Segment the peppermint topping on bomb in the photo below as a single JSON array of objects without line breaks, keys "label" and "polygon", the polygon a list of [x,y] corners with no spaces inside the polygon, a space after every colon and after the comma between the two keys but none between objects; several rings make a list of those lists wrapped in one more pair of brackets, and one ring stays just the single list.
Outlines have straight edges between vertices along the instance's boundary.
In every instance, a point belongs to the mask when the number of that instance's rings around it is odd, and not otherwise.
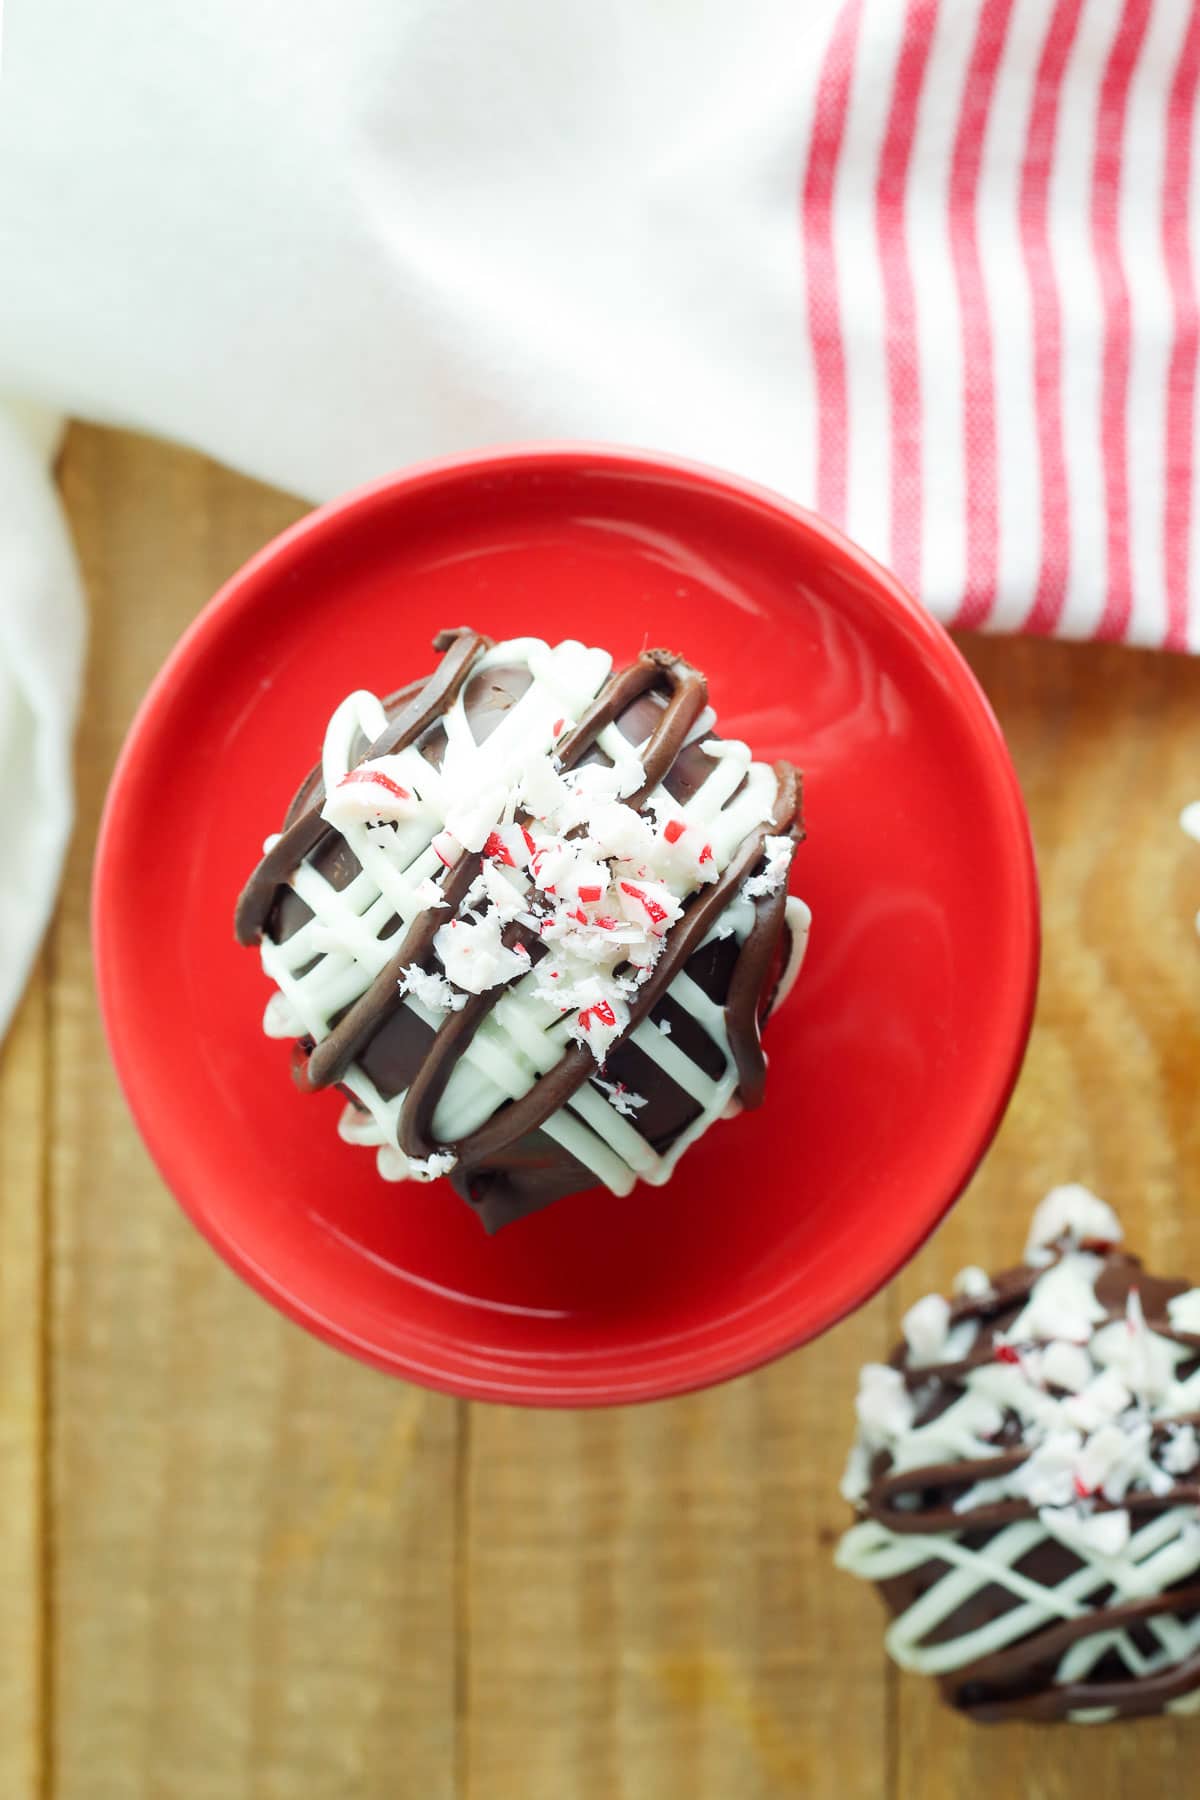
[{"label": "peppermint topping on bomb", "polygon": [[744,743],[716,738],[704,677],[672,652],[652,650],[617,672],[605,651],[523,638],[498,644],[464,629],[441,634],[439,669],[383,702],[366,692],[351,694],[330,719],[321,765],[307,779],[238,903],[238,940],[260,945],[264,969],[278,989],[266,1030],[296,1037],[303,1084],[341,1087],[350,1102],[342,1136],[374,1146],[383,1178],[427,1180],[446,1172],[492,1230],[569,1192],[603,1183],[618,1193],[668,1180],[682,1152],[723,1113],[761,1102],[765,1065],[758,1032],[797,975],[807,935],[808,911],[785,891],[800,832],[798,775],[789,765],[756,763]]},{"label": "peppermint topping on bomb", "polygon": [[905,1314],[902,1343],[889,1364],[863,1368],[857,1404],[858,1430],[841,1490],[862,1516],[838,1546],[838,1565],[876,1583],[893,1616],[886,1647],[901,1666],[938,1677],[947,1701],[980,1720],[1028,1719],[1096,1722],[1129,1715],[1200,1708],[1200,1289],[1146,1275],[1137,1259],[1119,1250],[1122,1229],[1112,1209],[1080,1186],[1053,1189],[1036,1211],[1023,1265],[990,1279],[975,1267],[962,1272],[952,1301],[929,1295]]}]

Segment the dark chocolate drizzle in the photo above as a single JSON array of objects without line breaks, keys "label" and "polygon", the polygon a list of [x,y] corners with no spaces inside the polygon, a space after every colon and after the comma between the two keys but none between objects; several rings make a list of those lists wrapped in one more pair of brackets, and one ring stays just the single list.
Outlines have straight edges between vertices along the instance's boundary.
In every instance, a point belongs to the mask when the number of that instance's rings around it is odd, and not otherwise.
[{"label": "dark chocolate drizzle", "polygon": [[[477,1207],[489,1229],[575,1189],[593,1186],[597,1178],[542,1134],[540,1128],[598,1070],[591,1050],[568,1039],[560,1060],[519,1100],[505,1105],[479,1129],[460,1141],[444,1144],[432,1136],[432,1118],[457,1061],[508,986],[500,985],[468,1000],[441,1022],[408,1081],[398,1132],[399,1147],[412,1158],[424,1158],[447,1148],[457,1157],[454,1187]],[[598,735],[613,722],[644,745],[644,783],[625,803],[640,809],[659,784],[671,781],[689,735],[708,703],[704,675],[669,651],[654,648],[612,675],[557,751],[565,769],[598,756]],[[404,1009],[398,983],[403,968],[434,965],[433,939],[440,926],[455,915],[482,864],[482,853],[463,853],[443,879],[444,908],[427,908],[408,926],[386,966],[318,1044],[307,1046],[307,1084],[317,1088],[341,1082],[351,1064],[366,1059]],[[629,1026],[609,1051],[608,1065],[637,1054],[628,1037],[663,1002],[671,983],[761,860],[766,835],[801,837],[799,776],[789,764],[779,763],[773,818],[747,835],[718,882],[689,898],[650,977],[631,1004]],[[755,923],[726,977],[727,991],[707,987],[723,1003],[742,1105],[761,1104],[765,1071],[759,1031],[774,998],[767,985],[781,955],[786,892],[755,901]],[[249,945],[271,929],[281,895],[296,903],[288,883],[302,860],[325,855],[342,840],[320,817],[324,794],[318,768],[303,783],[280,838],[255,869],[238,904],[234,926],[239,942]],[[434,675],[405,689],[386,704],[388,726],[357,760],[390,754],[433,733],[492,641],[468,630],[440,634],[434,645],[446,653]],[[522,946],[534,960],[542,951],[535,933],[515,922],[502,935],[508,947]],[[685,1121],[667,1134],[666,1145],[683,1130]]]},{"label": "dark chocolate drizzle", "polygon": [[[1167,1701],[1200,1685],[1200,1653],[1153,1675],[1134,1676],[1116,1654],[1106,1655],[1083,1681],[1059,1684],[1053,1678],[1063,1653],[1078,1639],[1168,1613],[1185,1620],[1200,1612],[1200,1575],[1156,1595],[1112,1604],[1097,1603],[1078,1618],[1043,1626],[1000,1651],[979,1658],[939,1677],[942,1693],[951,1705],[986,1723],[1022,1718],[1049,1723],[1083,1710],[1115,1708],[1122,1717],[1160,1712]],[[953,1501],[978,1482],[1013,1472],[1031,1452],[1017,1440],[1015,1420],[1001,1435],[994,1457],[928,1465],[893,1475],[886,1452],[877,1457],[859,1513],[897,1534],[954,1534],[978,1550],[1013,1522],[1037,1517],[1037,1506],[1013,1496],[956,1513]],[[907,1346],[898,1346],[891,1359],[918,1401],[917,1425],[929,1422],[959,1399],[971,1370],[995,1359],[998,1340],[1008,1332],[1045,1267],[1023,1266],[993,1276],[990,1293],[953,1302],[951,1324],[974,1317],[981,1327],[968,1355],[953,1363],[909,1367]],[[1172,1327],[1166,1305],[1191,1284],[1147,1276],[1137,1259],[1104,1244],[1084,1243],[1105,1260],[1095,1291],[1106,1313],[1094,1330],[1123,1317],[1129,1291],[1136,1286],[1150,1331],[1200,1353],[1200,1337]],[[991,1582],[976,1591],[927,1641],[969,1634],[1014,1603],[1007,1589]],[[1130,1489],[1119,1504],[1142,1520],[1181,1505],[1200,1505],[1199,1469],[1161,1495]],[[945,1567],[936,1558],[878,1584],[892,1615],[905,1613]],[[1082,1566],[1081,1559],[1054,1538],[1036,1547],[1036,1579],[1052,1589]],[[1174,1425],[1200,1425],[1200,1413],[1154,1423],[1153,1437],[1160,1442]],[[1096,1510],[1109,1510],[1097,1496]]]}]

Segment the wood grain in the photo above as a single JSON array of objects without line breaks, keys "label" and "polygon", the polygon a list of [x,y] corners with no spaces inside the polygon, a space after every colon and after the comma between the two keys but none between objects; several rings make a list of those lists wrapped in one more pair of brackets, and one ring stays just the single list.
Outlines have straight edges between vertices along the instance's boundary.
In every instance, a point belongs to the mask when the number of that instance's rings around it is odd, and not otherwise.
[{"label": "wood grain", "polygon": [[[845,1511],[838,1497],[847,1402],[860,1361],[881,1354],[888,1337],[882,1301],[799,1358],[713,1392],[664,1405],[566,1418],[478,1408],[472,1415],[467,1529],[471,1642],[466,1800],[659,1800],[663,1796],[748,1800],[876,1794],[887,1759],[889,1685],[877,1630],[859,1634],[829,1559]],[[831,1721],[851,1717],[854,1730],[830,1734]]]},{"label": "wood grain", "polygon": [[77,762],[80,820],[53,946],[52,1016],[54,1080],[50,1143],[53,1234],[53,1736],[55,1800],[333,1800],[348,1796],[441,1800],[454,1792],[455,1405],[391,1383],[324,1349],[260,1304],[217,1260],[171,1203],[138,1140],[109,1071],[91,988],[87,917],[89,867],[103,789],[134,704],[173,641],[220,579],[302,508],[187,455],[134,439],[78,430],[69,442],[62,479],[92,600],[93,646]]},{"label": "wood grain", "polygon": [[[1004,724],[1029,804],[1043,886],[1044,960],[1035,1030],[1014,1102],[983,1169],[955,1213],[895,1285],[900,1306],[947,1284],[967,1261],[1002,1267],[1020,1260],[1030,1211],[1045,1190],[1061,1180],[1082,1180],[1110,1201],[1122,1217],[1130,1246],[1161,1272],[1200,1274],[1200,1110],[1196,1105],[1200,1022],[1200,947],[1192,924],[1200,897],[1200,852],[1177,828],[1179,810],[1200,792],[1200,664],[1108,647],[983,641],[965,647]],[[1156,1795],[1174,1791],[1180,1766],[1197,1751],[1195,1721],[1148,1721],[1135,1729],[972,1727],[937,1704],[927,1681],[900,1677],[898,1800],[944,1800],[970,1792],[974,1800],[1067,1800],[1068,1796]]]},{"label": "wood grain", "polygon": [[44,1790],[46,1644],[43,1627],[45,1608],[45,1198],[44,1163],[47,1055],[46,981],[39,965],[0,1056],[0,1793],[15,1800],[32,1800]]},{"label": "wood grain", "polygon": [[804,1354],[723,1390],[663,1406],[578,1416],[460,1407],[370,1375],[304,1338],[238,1285],[181,1219],[146,1160],[109,1072],[90,987],[86,887],[100,799],[134,704],[172,642],[222,576],[302,508],[191,455],[120,434],[74,430],[62,476],[91,598],[94,643],[79,750],[80,828],[48,956],[0,1060],[0,1578],[0,1793],[4,1800],[780,1800],[877,1800],[1123,1799],[1177,1790],[1197,1744],[1195,1720],[1111,1730],[970,1727],[941,1708],[931,1687],[886,1665],[876,1596],[830,1564],[846,1511],[837,1493],[858,1364],[888,1348],[902,1307],[969,1260],[997,1264],[1018,1256],[1031,1204],[1057,1179],[1088,1180],[1117,1205],[1151,1264],[1200,1273],[1200,1112],[1195,1103],[1200,1012],[1200,852],[1176,831],[1177,810],[1200,793],[1200,664],[1094,647],[979,641],[966,647],[1011,739],[1038,837],[1045,901],[1045,972],[1029,1062],[996,1146],[957,1212],[892,1290]]}]

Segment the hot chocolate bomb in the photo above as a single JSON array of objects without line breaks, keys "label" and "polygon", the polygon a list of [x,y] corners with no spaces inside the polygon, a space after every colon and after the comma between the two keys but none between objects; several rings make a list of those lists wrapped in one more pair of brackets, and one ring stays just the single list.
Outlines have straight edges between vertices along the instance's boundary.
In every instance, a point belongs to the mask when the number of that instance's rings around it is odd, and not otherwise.
[{"label": "hot chocolate bomb", "polygon": [[295,1038],[301,1085],[341,1088],[349,1100],[339,1129],[350,1141],[374,1147],[385,1180],[429,1180],[446,1173],[490,1231],[579,1189],[666,1182],[684,1151],[719,1117],[761,1103],[765,1074],[759,1027],[789,989],[804,955],[808,910],[785,891],[799,836],[799,777],[789,764],[757,764],[744,744],[716,736],[704,676],[671,652],[652,650],[617,672],[604,651],[525,638],[499,644],[462,629],[440,634],[438,669],[382,702],[364,691],[349,696],[330,720],[321,764],[306,778],[237,905],[237,939],[260,944],[264,969],[277,986],[263,1021],[269,1035]]},{"label": "hot chocolate bomb", "polygon": [[1109,1208],[1079,1187],[1049,1194],[1035,1217],[1024,1265],[989,1278],[979,1268],[962,1271],[953,1302],[929,1295],[905,1316],[905,1341],[888,1364],[864,1368],[858,1398],[859,1431],[842,1489],[862,1516],[838,1547],[840,1566],[876,1583],[893,1619],[886,1646],[900,1665],[938,1678],[947,1701],[977,1719],[1101,1722],[1125,1716],[1200,1710],[1200,1289],[1148,1275],[1117,1247],[1122,1228]]}]

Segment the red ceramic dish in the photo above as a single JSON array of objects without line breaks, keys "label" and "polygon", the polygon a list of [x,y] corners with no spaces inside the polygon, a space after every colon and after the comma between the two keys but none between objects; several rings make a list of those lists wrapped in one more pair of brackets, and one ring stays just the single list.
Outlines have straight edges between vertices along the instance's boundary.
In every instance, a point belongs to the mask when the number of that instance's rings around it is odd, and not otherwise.
[{"label": "red ceramic dish", "polygon": [[[654,456],[605,449],[537,447],[484,453],[414,469],[323,507],[266,548],[227,583],[176,649],[140,709],[113,779],[95,872],[95,954],[104,1019],[129,1103],[169,1187],[223,1256],[268,1299],[322,1337],[382,1368],[461,1395],[551,1406],[663,1397],[729,1377],[807,1341],[864,1301],[902,1265],[953,1202],[992,1136],[1014,1082],[1030,1024],[1038,951],[1036,885],[1026,817],[995,718],[949,639],[883,569],[820,520],[734,477]],[[648,641],[678,648],[707,672],[722,731],[805,769],[808,836],[793,877],[815,915],[808,963],[794,994],[767,1033],[771,1069],[763,1110],[714,1127],[665,1189],[575,1195],[489,1240],[447,1184],[384,1186],[369,1155],[337,1140],[338,1095],[300,1096],[288,1076],[289,1047],[263,1038],[259,1022],[270,989],[255,956],[232,943],[234,897],[320,745],[333,706],[357,685],[386,691],[431,666],[434,629],[466,621],[494,635],[576,636],[628,659]]]}]

